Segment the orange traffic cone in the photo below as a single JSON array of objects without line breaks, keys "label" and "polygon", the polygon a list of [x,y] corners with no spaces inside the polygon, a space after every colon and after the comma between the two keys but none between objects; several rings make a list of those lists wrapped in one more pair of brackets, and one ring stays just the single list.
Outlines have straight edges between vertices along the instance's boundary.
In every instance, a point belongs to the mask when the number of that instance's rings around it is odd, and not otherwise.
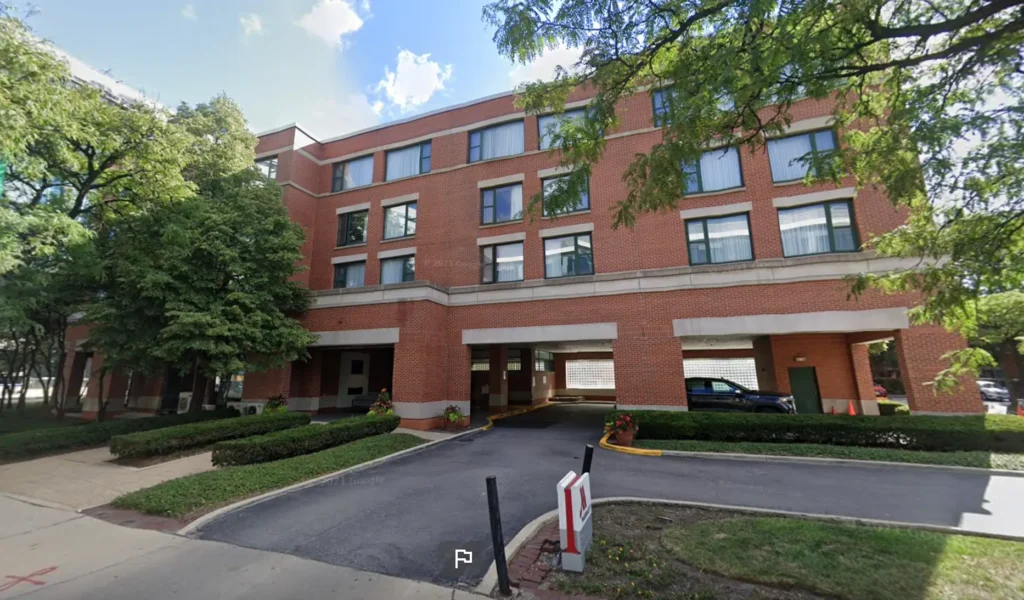
[{"label": "orange traffic cone", "polygon": [[1017,416],[1022,417],[1024,417],[1024,407],[1022,407],[1022,400],[1018,400],[1017,405],[1016,412]]},{"label": "orange traffic cone", "polygon": [[835,415],[836,413],[835,406],[833,405],[830,409],[830,413],[831,415]]},{"label": "orange traffic cone", "polygon": [[851,399],[848,403],[848,407],[847,411],[848,415],[853,416],[857,414],[853,401]]}]

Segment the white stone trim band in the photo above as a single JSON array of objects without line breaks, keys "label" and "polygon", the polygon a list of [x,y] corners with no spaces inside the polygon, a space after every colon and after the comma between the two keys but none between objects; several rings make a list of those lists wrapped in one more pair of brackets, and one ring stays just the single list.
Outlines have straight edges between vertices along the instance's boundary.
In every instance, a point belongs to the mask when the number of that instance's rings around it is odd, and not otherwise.
[{"label": "white stone trim band", "polygon": [[360,254],[356,254],[343,256],[331,257],[331,264],[338,264],[367,261],[368,256],[365,252]]},{"label": "white stone trim band", "polygon": [[381,200],[380,203],[382,207],[386,207],[391,206],[413,202],[419,200],[419,192],[408,194],[392,198]]},{"label": "white stone trim band", "polygon": [[781,208],[792,207],[840,199],[852,199],[856,197],[856,188],[852,187],[846,187],[837,189],[816,192],[792,196],[773,198],[772,203],[774,208]]},{"label": "white stone trim band", "polygon": [[518,174],[495,178],[478,181],[478,189],[481,189],[516,183],[521,183],[525,181],[525,174],[521,173]]},{"label": "white stone trim band", "polygon": [[832,126],[834,122],[834,117],[829,115],[795,121],[783,128],[782,136],[786,136],[804,132],[828,128]]},{"label": "white stone trim band", "polygon": [[371,206],[369,202],[364,202],[366,203],[362,203],[344,207],[336,208],[336,214],[338,215],[366,210],[369,210]]},{"label": "white stone trim band", "polygon": [[684,405],[637,405],[617,403],[616,405],[616,409],[622,411],[643,411],[647,410],[662,411],[671,411],[686,412],[688,411],[688,407]]},{"label": "white stone trim band", "polygon": [[680,212],[680,218],[684,220],[744,213],[752,211],[752,202],[743,202],[739,203],[707,207],[682,210]]},{"label": "white stone trim band", "polygon": [[539,237],[544,238],[555,237],[580,233],[585,233],[594,231],[594,223],[582,223],[584,224],[570,225],[559,227],[543,229],[539,230]]},{"label": "white stone trim band", "polygon": [[463,344],[499,344],[586,341],[604,341],[617,339],[617,322],[609,323],[594,323],[571,325],[521,327],[483,329],[463,329]]},{"label": "white stone trim band", "polygon": [[338,346],[355,346],[389,344],[399,343],[399,328],[381,328],[379,329],[345,330],[314,332],[319,338],[311,347]]},{"label": "white stone trim band", "polygon": [[525,232],[517,232],[508,234],[484,237],[477,238],[477,246],[484,246],[508,243],[525,240],[526,236]]},{"label": "white stone trim band", "polygon": [[416,253],[416,246],[411,247],[401,248],[377,252],[377,259],[383,259],[404,256],[415,255]]},{"label": "white stone trim band", "polygon": [[810,312],[802,313],[749,315],[730,317],[714,317],[673,319],[673,334],[678,337],[700,336],[755,335],[773,335],[807,333],[840,333],[905,329],[910,327],[907,308],[896,308],[863,310]]}]

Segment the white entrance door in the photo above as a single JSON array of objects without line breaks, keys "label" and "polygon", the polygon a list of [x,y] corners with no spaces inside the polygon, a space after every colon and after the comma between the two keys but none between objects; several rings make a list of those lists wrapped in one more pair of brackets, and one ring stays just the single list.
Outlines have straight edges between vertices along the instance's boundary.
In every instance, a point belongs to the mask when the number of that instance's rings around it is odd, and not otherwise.
[{"label": "white entrance door", "polygon": [[369,357],[368,353],[346,352],[341,353],[341,368],[339,386],[338,407],[352,407],[352,398],[369,393],[368,387],[369,381],[368,375],[369,371]]}]

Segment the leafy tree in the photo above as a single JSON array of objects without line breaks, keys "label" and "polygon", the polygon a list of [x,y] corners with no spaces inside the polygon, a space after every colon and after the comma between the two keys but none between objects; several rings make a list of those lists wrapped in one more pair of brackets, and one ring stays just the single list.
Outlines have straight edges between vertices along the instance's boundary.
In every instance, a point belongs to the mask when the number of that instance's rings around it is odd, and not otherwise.
[{"label": "leafy tree", "polygon": [[[1005,352],[1013,357],[1018,373],[1024,375],[1024,361],[1021,356],[1024,351],[1024,291],[1011,291],[984,296],[977,302],[976,323],[964,329],[976,332],[971,341],[978,346],[972,350],[981,356],[978,360],[988,364],[995,364],[995,361],[988,362],[986,348],[996,349]],[[1024,377],[1019,376],[1017,394],[1018,399],[1024,397]]]},{"label": "leafy tree", "polygon": [[171,364],[194,375],[192,410],[201,410],[203,390],[200,377],[270,368],[307,356],[306,348],[314,339],[293,316],[307,308],[306,290],[289,278],[295,273],[304,237],[301,228],[290,220],[280,198],[280,189],[250,167],[219,180],[205,182],[203,193],[185,201],[161,206],[138,216],[105,242],[107,274],[103,295],[87,310],[87,320],[93,324],[90,341],[102,350],[112,366],[150,373],[158,364]]},{"label": "leafy tree", "polygon": [[[664,136],[649,151],[637,154],[625,172],[628,194],[616,207],[615,226],[633,226],[641,213],[672,209],[683,195],[682,164],[695,162],[710,145],[734,144],[757,150],[792,121],[792,105],[804,97],[834,100],[834,119],[842,133],[840,150],[807,158],[810,182],[816,177],[837,182],[849,174],[859,186],[883,185],[893,203],[911,208],[907,226],[867,242],[884,255],[926,257],[918,270],[862,278],[854,288],[858,293],[871,284],[887,291],[919,290],[926,300],[914,314],[916,321],[970,324],[971,305],[981,294],[1024,286],[1024,93],[1024,3],[1020,0],[866,0],[855,2],[828,0],[496,0],[484,8],[484,19],[497,29],[493,37],[502,55],[526,63],[546,50],[564,45],[581,50],[580,60],[548,82],[537,82],[520,87],[520,101],[529,112],[563,108],[568,94],[582,86],[596,93],[583,121],[569,120],[553,138],[562,164],[574,170],[566,185],[546,198],[553,212],[571,206],[606,146],[602,133],[616,129],[623,98],[654,88],[666,89],[666,113],[659,121]],[[966,355],[952,358],[955,370],[978,368]]]}]

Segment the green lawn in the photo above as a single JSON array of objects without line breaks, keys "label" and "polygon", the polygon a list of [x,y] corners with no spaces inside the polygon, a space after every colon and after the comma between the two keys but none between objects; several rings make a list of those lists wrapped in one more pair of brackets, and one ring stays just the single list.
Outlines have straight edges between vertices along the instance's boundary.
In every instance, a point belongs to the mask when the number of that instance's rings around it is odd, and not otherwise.
[{"label": "green lawn", "polygon": [[1004,454],[976,451],[937,452],[813,444],[798,444],[743,442],[722,442],[691,440],[636,440],[633,445],[640,448],[701,452],[714,452],[790,456],[836,458],[941,465],[1002,469],[1024,471],[1024,454]]},{"label": "green lawn", "polygon": [[614,503],[594,506],[594,540],[583,575],[553,570],[541,587],[564,593],[597,596],[614,600],[816,600],[825,598],[847,600],[1024,600],[1024,543],[926,531],[853,525],[778,517],[753,516],[736,512],[650,504]]},{"label": "green lawn", "polygon": [[742,517],[715,522],[703,522],[670,529],[663,536],[663,544],[679,559],[697,567],[739,579],[788,587],[796,587],[848,600],[951,600],[1024,598],[1024,543],[923,531],[836,524],[772,517]]},{"label": "green lawn", "polygon": [[193,517],[226,504],[337,471],[422,444],[425,440],[409,434],[384,434],[363,439],[347,444],[311,454],[271,462],[225,468],[196,474],[169,481],[119,497],[112,504],[117,507],[131,509],[150,514],[172,517]]},{"label": "green lawn", "polygon": [[50,407],[37,404],[27,405],[23,414],[19,414],[15,408],[5,409],[0,415],[0,435],[25,431],[80,425],[84,422],[77,418],[69,417],[59,420],[49,412]]}]

